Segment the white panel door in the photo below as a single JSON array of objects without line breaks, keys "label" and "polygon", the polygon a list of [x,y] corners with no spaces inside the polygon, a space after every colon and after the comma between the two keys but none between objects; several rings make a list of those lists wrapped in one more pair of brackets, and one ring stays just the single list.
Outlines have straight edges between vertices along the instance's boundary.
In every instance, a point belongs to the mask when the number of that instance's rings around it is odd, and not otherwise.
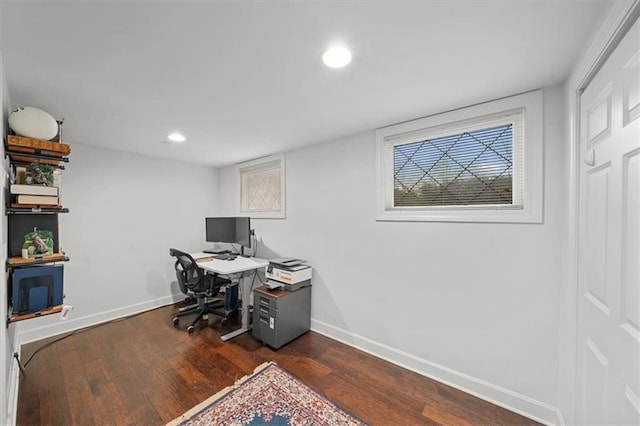
[{"label": "white panel door", "polygon": [[640,113],[640,24],[637,20],[632,27],[582,93],[580,101],[580,147],[583,158],[580,169],[579,256],[577,379],[577,419],[579,424],[622,425],[640,425]]}]

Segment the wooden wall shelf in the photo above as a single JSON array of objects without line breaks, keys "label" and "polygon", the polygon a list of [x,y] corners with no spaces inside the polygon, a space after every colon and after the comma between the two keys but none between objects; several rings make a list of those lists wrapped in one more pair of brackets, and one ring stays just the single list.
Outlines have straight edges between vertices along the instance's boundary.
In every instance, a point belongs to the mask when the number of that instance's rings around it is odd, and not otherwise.
[{"label": "wooden wall shelf", "polygon": [[59,159],[52,160],[47,157],[42,156],[33,154],[28,156],[28,157],[23,154],[17,155],[14,153],[7,152],[5,156],[8,156],[13,164],[17,166],[21,166],[25,167],[33,163],[45,164],[49,165],[54,168],[61,170],[65,170],[65,166],[59,163],[62,162],[68,162],[68,158],[66,157]]},{"label": "wooden wall shelf", "polygon": [[37,163],[46,164],[63,169],[59,162],[69,162],[67,156],[71,150],[70,145],[62,143],[36,139],[23,137],[10,134],[7,138],[6,150],[5,155],[10,157],[11,161],[17,163]]},{"label": "wooden wall shelf", "polygon": [[44,204],[40,205],[36,204],[25,204],[11,203],[11,208],[18,210],[36,210],[40,211],[45,210],[54,210],[55,212],[59,212],[63,209],[63,205],[48,205]]},{"label": "wooden wall shelf", "polygon": [[23,314],[19,314],[13,315],[8,318],[8,323],[29,319],[52,314],[58,313],[62,311],[62,305],[58,305],[48,309],[36,312],[27,313]]},{"label": "wooden wall shelf", "polygon": [[46,155],[61,157],[68,155],[71,151],[70,145],[63,143],[24,137],[15,135],[7,135],[7,149],[10,151],[17,151],[35,154],[38,153],[46,153]]},{"label": "wooden wall shelf", "polygon": [[21,257],[10,257],[7,262],[8,265],[12,267],[25,266],[62,261],[67,261],[70,259],[63,253],[55,253],[49,256],[45,256],[38,258],[31,258],[25,259]]},{"label": "wooden wall shelf", "polygon": [[[43,208],[25,207],[22,204],[21,207],[13,207],[13,203],[11,207],[7,207],[6,212],[8,214],[49,214],[68,213],[69,209],[67,208],[53,206],[41,207]],[[52,207],[57,207],[55,208],[50,208]]]}]

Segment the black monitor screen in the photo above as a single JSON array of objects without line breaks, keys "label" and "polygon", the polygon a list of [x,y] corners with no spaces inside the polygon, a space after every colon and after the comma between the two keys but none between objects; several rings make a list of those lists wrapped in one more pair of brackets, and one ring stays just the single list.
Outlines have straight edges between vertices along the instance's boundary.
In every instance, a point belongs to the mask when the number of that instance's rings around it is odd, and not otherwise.
[{"label": "black monitor screen", "polygon": [[206,242],[220,242],[240,244],[245,247],[251,248],[250,227],[250,217],[210,217],[205,219],[206,237]]},{"label": "black monitor screen", "polygon": [[235,236],[236,238],[234,242],[239,244],[245,247],[251,248],[251,240],[250,217],[235,217],[235,227],[236,231]]}]

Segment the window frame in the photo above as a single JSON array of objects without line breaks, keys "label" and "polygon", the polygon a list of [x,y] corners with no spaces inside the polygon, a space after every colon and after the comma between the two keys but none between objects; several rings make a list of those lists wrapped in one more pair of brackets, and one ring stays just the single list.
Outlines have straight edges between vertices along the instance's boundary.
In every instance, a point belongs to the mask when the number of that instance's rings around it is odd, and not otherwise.
[{"label": "window frame", "polygon": [[[376,221],[432,221],[455,222],[542,223],[543,219],[543,94],[541,89],[532,92],[492,101],[386,127],[376,130],[376,180],[377,184]],[[436,138],[441,136],[464,132],[466,128],[478,127],[518,110],[522,110],[522,118],[524,131],[522,147],[516,147],[514,138],[513,156],[522,155],[524,160],[518,170],[513,170],[515,183],[516,175],[524,171],[522,198],[522,207],[507,205],[491,205],[392,207],[394,180],[387,179],[390,172],[392,177],[394,170],[393,152],[389,157],[389,146]]]},{"label": "window frame", "polygon": [[[248,216],[252,218],[278,219],[282,219],[286,218],[286,214],[285,169],[285,154],[276,154],[245,162],[236,165],[237,211],[239,215]],[[257,169],[278,161],[280,169],[280,210],[276,211],[264,211],[242,210],[242,176],[243,172]]]}]

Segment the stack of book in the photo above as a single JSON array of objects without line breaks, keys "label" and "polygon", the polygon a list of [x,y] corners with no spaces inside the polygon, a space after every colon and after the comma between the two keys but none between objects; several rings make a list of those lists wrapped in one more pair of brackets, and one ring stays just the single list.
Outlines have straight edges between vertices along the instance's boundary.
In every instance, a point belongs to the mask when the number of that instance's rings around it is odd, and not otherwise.
[{"label": "stack of book", "polygon": [[20,206],[25,205],[34,206],[32,205],[43,206],[59,206],[59,191],[58,187],[52,186],[33,185],[21,184],[10,184],[10,192],[14,199],[14,205]]}]

